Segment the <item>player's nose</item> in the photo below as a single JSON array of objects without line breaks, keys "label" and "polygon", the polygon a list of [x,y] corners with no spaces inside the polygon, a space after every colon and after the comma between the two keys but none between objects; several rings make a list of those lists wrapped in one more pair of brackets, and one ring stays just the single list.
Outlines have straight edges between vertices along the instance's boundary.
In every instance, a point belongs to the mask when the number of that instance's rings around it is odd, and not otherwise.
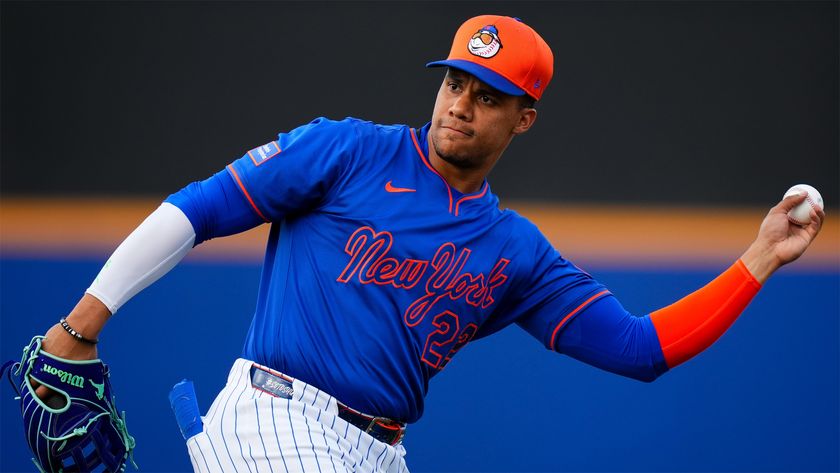
[{"label": "player's nose", "polygon": [[468,93],[462,93],[455,97],[449,108],[450,115],[465,121],[470,121],[472,114],[472,101]]}]

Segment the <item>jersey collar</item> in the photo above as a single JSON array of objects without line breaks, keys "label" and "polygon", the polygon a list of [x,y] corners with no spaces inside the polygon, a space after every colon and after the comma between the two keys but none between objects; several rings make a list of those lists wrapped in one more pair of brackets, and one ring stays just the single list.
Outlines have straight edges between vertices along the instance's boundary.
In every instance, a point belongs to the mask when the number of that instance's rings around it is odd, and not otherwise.
[{"label": "jersey collar", "polygon": [[419,129],[410,128],[410,135],[420,159],[425,167],[431,172],[435,174],[446,188],[449,198],[448,207],[449,213],[457,217],[463,215],[466,210],[471,208],[480,209],[489,204],[496,208],[498,200],[490,190],[488,181],[485,179],[478,191],[470,194],[464,194],[452,187],[438,171],[434,169],[428,157],[428,135],[431,125],[429,121],[426,125]]}]

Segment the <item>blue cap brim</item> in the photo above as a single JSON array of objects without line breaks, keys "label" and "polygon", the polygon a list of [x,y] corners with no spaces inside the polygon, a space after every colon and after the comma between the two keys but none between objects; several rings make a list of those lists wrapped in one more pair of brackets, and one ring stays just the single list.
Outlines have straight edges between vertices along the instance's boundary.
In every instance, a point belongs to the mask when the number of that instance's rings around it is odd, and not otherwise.
[{"label": "blue cap brim", "polygon": [[473,75],[490,86],[499,91],[506,94],[516,96],[521,96],[527,93],[512,82],[495,72],[483,66],[469,61],[458,59],[436,61],[426,64],[426,67],[439,67],[446,66],[458,69]]}]

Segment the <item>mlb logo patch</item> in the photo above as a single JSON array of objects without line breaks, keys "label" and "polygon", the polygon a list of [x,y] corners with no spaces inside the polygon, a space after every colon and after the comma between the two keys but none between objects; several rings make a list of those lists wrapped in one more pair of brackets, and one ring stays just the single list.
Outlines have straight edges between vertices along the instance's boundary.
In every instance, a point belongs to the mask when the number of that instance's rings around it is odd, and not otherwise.
[{"label": "mlb logo patch", "polygon": [[248,154],[255,165],[258,166],[281,152],[278,142],[274,141],[264,145],[253,149],[248,152]]}]

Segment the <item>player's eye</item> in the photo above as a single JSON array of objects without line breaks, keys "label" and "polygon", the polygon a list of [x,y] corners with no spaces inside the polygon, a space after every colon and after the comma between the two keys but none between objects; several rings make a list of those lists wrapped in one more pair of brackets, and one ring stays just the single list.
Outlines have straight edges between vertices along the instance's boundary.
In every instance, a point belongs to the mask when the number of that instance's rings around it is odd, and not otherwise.
[{"label": "player's eye", "polygon": [[482,95],[478,97],[478,100],[483,104],[487,105],[491,105],[495,103],[494,99],[491,96],[487,95]]},{"label": "player's eye", "polygon": [[456,91],[460,89],[460,84],[459,84],[456,82],[451,82],[447,85],[450,91]]}]

